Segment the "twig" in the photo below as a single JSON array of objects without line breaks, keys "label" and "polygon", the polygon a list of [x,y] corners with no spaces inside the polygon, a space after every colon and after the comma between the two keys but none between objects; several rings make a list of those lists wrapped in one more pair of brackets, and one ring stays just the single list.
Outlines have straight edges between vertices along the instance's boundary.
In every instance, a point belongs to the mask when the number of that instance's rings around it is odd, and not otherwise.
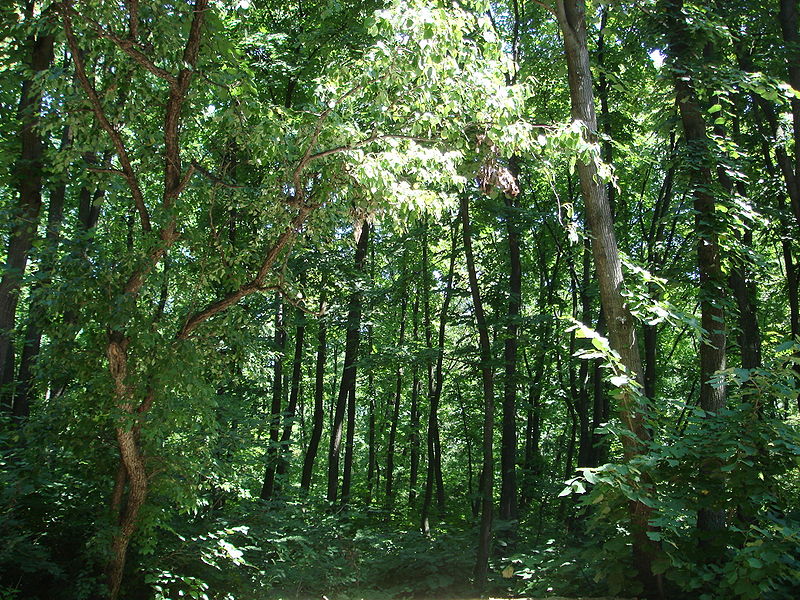
[{"label": "twig", "polygon": [[541,0],[533,0],[534,3],[537,4],[542,7],[549,12],[554,16],[558,16],[556,11],[553,7],[553,6],[548,3]]},{"label": "twig", "polygon": [[126,177],[125,173],[121,169],[109,168],[93,167],[89,166],[91,167],[86,167],[89,171],[97,173],[102,173],[118,175],[124,178]]}]

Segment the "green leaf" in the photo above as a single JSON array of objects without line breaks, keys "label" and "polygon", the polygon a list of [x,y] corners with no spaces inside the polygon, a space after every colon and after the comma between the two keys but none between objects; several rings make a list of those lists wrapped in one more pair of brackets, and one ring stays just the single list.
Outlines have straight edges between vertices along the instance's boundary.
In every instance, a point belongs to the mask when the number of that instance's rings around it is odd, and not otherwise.
[{"label": "green leaf", "polygon": [[751,567],[755,569],[759,569],[763,567],[763,562],[757,558],[753,557],[747,557],[747,562]]}]

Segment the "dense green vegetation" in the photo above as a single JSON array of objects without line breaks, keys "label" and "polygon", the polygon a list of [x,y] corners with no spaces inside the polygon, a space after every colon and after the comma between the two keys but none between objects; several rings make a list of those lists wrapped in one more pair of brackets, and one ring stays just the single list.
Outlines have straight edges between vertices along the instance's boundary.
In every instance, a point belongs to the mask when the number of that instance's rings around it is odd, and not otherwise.
[{"label": "dense green vegetation", "polygon": [[797,0],[585,2],[581,0],[454,1],[306,0],[81,1],[11,0],[0,5],[0,241],[5,259],[0,278],[0,599],[189,598],[209,599],[599,596],[789,600],[800,595],[800,45]]}]

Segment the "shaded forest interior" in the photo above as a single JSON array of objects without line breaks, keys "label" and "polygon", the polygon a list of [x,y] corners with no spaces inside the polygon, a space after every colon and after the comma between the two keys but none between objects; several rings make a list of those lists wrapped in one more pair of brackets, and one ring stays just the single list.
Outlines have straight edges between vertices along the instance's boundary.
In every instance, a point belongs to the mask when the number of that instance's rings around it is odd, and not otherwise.
[{"label": "shaded forest interior", "polygon": [[0,413],[0,600],[197,599],[208,600],[604,596],[662,599],[791,600],[800,597],[800,44],[797,0],[587,2],[583,0],[200,0],[182,1],[7,0],[0,13]]}]

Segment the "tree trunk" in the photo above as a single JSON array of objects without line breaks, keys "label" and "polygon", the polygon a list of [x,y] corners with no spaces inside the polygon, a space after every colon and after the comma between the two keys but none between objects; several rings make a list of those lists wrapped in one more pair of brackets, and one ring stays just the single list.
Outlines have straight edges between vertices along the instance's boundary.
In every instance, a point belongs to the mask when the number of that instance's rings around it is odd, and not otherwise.
[{"label": "tree trunk", "polygon": [[[121,477],[122,469],[118,469],[112,503],[120,509],[120,527],[112,536],[112,550],[107,569],[110,600],[116,600],[120,590],[128,546],[136,528],[139,511],[147,497],[148,481],[139,434],[142,425],[141,416],[150,411],[156,392],[147,384],[138,391],[128,379],[130,337],[124,331],[130,324],[130,320],[107,327],[106,352],[110,374],[114,389],[114,404],[119,415],[114,424],[121,461],[125,468],[126,478]],[[133,167],[123,138],[106,114],[101,96],[88,77],[83,55],[74,32],[72,20],[76,13],[70,0],[59,3],[64,33],[79,84],[88,100],[97,123],[105,131],[115,150],[121,173],[127,183],[141,228],[152,248],[145,260],[130,271],[124,284],[113,296],[112,302],[135,302],[149,274],[156,268],[178,236],[177,216],[173,214],[158,231],[154,231],[137,172]],[[163,185],[160,208],[170,215],[193,170],[182,171],[180,138],[182,109],[188,93],[199,54],[208,0],[196,0],[192,9],[193,15],[177,74],[168,74],[168,91],[164,108],[163,135]],[[200,323],[237,302],[242,297],[259,289],[279,254],[294,236],[298,226],[304,221],[311,209],[302,205],[290,228],[284,231],[266,256],[254,281],[225,298],[188,317],[175,337],[175,341],[184,341]],[[130,4],[129,11],[132,39],[138,24],[138,16]],[[127,480],[128,493],[124,508],[120,501],[123,478]]]},{"label": "tree trunk", "polygon": [[[578,451],[577,467],[590,467],[591,460],[593,439],[592,438],[589,390],[590,381],[589,370],[597,359],[590,361],[586,360],[580,360],[580,365],[575,384],[576,388],[573,393],[575,415],[577,419]],[[592,266],[590,241],[585,238],[584,243],[582,274],[582,279],[580,287],[581,311],[581,322],[588,324],[593,324],[594,320],[592,313],[592,299],[589,288],[594,275]],[[571,472],[568,477],[572,476]]]},{"label": "tree trunk", "polygon": [[[367,506],[371,505],[378,472],[376,440],[376,408],[375,395],[374,368],[370,367],[368,375],[367,387],[368,407],[368,458],[367,481]],[[371,323],[368,327],[368,353],[371,354],[373,346],[373,327]],[[374,266],[374,244],[373,247],[373,259],[372,263]]]},{"label": "tree trunk", "polygon": [[356,407],[356,387],[355,380],[348,391],[347,410],[347,425],[345,441],[345,452],[343,469],[341,501],[341,506],[347,506],[350,501],[353,466]]},{"label": "tree trunk", "polygon": [[[613,151],[611,117],[608,100],[611,87],[607,75],[608,69],[606,61],[606,46],[605,35],[609,11],[609,5],[601,5],[601,11],[600,26],[597,37],[597,62],[599,69],[597,89],[600,105],[600,123],[604,136],[602,144],[602,160],[610,165],[613,161]],[[615,204],[616,198],[616,189],[614,183],[609,181],[606,185],[606,192],[613,220],[615,214],[618,214]],[[624,205],[620,212],[624,214]]]},{"label": "tree trunk", "polygon": [[[304,459],[301,481],[301,489],[304,494],[308,494],[311,486],[313,471],[319,445],[321,439],[324,421],[324,386],[325,366],[327,355],[327,331],[324,317],[319,317],[318,322],[316,367],[315,365],[315,380],[313,422],[311,435]],[[325,310],[326,296],[326,279],[323,274],[321,286],[320,311]]]},{"label": "tree trunk", "polygon": [[476,561],[473,572],[476,586],[481,589],[486,585],[489,558],[492,544],[493,482],[494,463],[493,458],[494,396],[493,370],[491,364],[491,343],[478,282],[472,247],[472,233],[469,212],[469,200],[465,193],[461,195],[460,204],[464,250],[476,325],[478,331],[480,354],[480,364],[484,405],[483,438],[482,446],[483,454],[481,484],[481,518]]},{"label": "tree trunk", "polygon": [[276,471],[278,486],[283,485],[283,480],[287,472],[289,464],[291,438],[293,430],[302,380],[302,365],[305,336],[305,316],[302,310],[298,308],[295,312],[295,337],[289,400],[284,420],[284,425],[279,447],[280,453]]},{"label": "tree trunk", "polygon": [[275,477],[280,451],[279,445],[282,410],[283,388],[283,364],[286,342],[286,333],[283,316],[283,305],[280,295],[276,294],[276,303],[274,345],[274,350],[276,354],[273,365],[272,398],[269,419],[269,443],[266,454],[266,464],[264,480],[260,496],[262,500],[271,500],[275,493]]},{"label": "tree trunk", "polygon": [[784,238],[782,241],[782,251],[786,273],[790,310],[790,334],[793,339],[800,335],[800,304],[798,290],[798,283],[800,276],[797,263],[793,261],[791,242]]},{"label": "tree trunk", "polygon": [[533,487],[541,474],[541,465],[542,461],[540,444],[541,440],[541,383],[544,373],[544,352],[539,352],[536,361],[535,370],[531,368],[527,358],[527,353],[523,353],[528,379],[528,394],[526,410],[526,417],[523,472],[525,479],[520,488],[520,506],[524,508],[528,507],[532,498]]},{"label": "tree trunk", "polygon": [[[737,265],[731,272],[728,280],[735,297],[738,311],[739,334],[738,338],[741,355],[741,364],[743,369],[752,369],[761,367],[761,337],[757,315],[755,282],[750,278],[750,274],[744,265]],[[744,237],[744,244],[748,247],[752,245],[752,232],[747,231]]]},{"label": "tree trunk", "polygon": [[[115,404],[122,414],[115,429],[121,464],[124,468],[124,475],[119,468],[112,500],[112,506],[117,512],[119,526],[112,539],[111,554],[107,568],[107,574],[109,586],[109,599],[114,600],[118,597],[123,577],[128,546],[137,526],[138,515],[146,499],[148,491],[148,481],[144,453],[140,443],[141,416],[147,413],[152,405],[154,397],[152,390],[148,390],[142,402],[136,408],[135,390],[127,381],[129,368],[128,357],[129,338],[118,332],[113,331],[108,334],[106,353],[114,386]],[[127,495],[123,506],[121,500],[125,483],[127,486]]]},{"label": "tree trunk", "polygon": [[[656,276],[663,269],[669,244],[665,244],[665,230],[668,223],[675,227],[677,215],[668,220],[669,211],[673,198],[675,167],[670,165],[666,173],[659,192],[653,212],[646,240],[647,256],[647,269]],[[656,394],[657,378],[658,343],[658,325],[645,323],[642,327],[643,331],[644,365],[644,389],[646,397],[653,403]],[[656,299],[660,299],[660,291],[656,285],[650,284],[649,288],[650,294]],[[673,156],[675,151],[675,133],[671,132],[669,141],[670,155]]]},{"label": "tree trunk", "polygon": [[[356,381],[356,363],[360,341],[361,309],[361,302],[362,292],[354,291],[350,296],[348,312],[344,362],[334,414],[329,451],[327,498],[328,502],[336,502],[338,494],[339,463],[341,452],[342,432],[345,413],[351,388],[354,388]],[[370,226],[369,221],[363,220],[358,235],[355,253],[355,265],[357,273],[363,273],[369,240]]]},{"label": "tree trunk", "polygon": [[[3,409],[12,412],[13,392],[10,388],[14,378],[15,365],[13,340],[19,292],[38,224],[42,201],[42,189],[44,140],[38,129],[43,97],[32,79],[25,79],[22,84],[18,113],[21,125],[19,136],[21,150],[15,169],[14,183],[19,195],[9,238],[5,267],[0,278],[0,387]],[[25,40],[29,50],[28,65],[35,75],[50,68],[54,54],[54,36],[48,32],[37,35],[31,35]],[[29,0],[25,10],[25,21],[34,21],[34,0]]]},{"label": "tree trunk", "polygon": [[[712,177],[709,161],[710,151],[705,121],[694,90],[690,64],[689,33],[682,10],[683,0],[671,0],[668,4],[668,28],[669,50],[675,62],[673,81],[687,149],[691,154],[688,170],[693,193],[697,242],[697,261],[699,272],[699,291],[701,310],[701,325],[706,337],[700,347],[700,407],[711,416],[724,407],[726,396],[724,381],[715,382],[711,381],[715,373],[726,368],[726,345],[725,316],[722,304],[724,281],[721,268],[718,238],[719,220],[716,214],[715,199],[711,193]],[[706,557],[711,563],[720,559],[724,544],[719,532],[725,528],[725,510],[720,506],[699,509],[697,523],[701,544],[707,548]],[[708,497],[722,500],[724,480],[719,459],[706,459],[700,467],[700,485],[709,491]]]},{"label": "tree trunk", "polygon": [[[610,416],[610,405],[609,396],[603,378],[602,365],[601,361],[595,361],[591,374],[593,394],[592,437],[592,453],[589,466],[599,466],[608,463],[609,435],[602,433],[598,433],[597,429],[604,423],[608,423]],[[598,319],[597,330],[600,335],[606,335],[605,313],[601,307]]]},{"label": "tree trunk", "polygon": [[[798,9],[796,0],[779,0],[779,21],[784,42],[787,65],[788,81],[794,89],[800,88],[800,34],[798,30]],[[793,96],[791,100],[794,146],[794,156],[787,160],[783,170],[791,203],[791,209],[796,221],[796,225],[800,230],[800,99]]]},{"label": "tree trunk", "polygon": [[480,513],[480,507],[479,498],[474,489],[474,474],[473,447],[471,435],[471,429],[464,400],[458,380],[455,382],[456,392],[456,396],[462,420],[463,432],[467,455],[467,491],[466,495],[471,511],[473,518],[477,519]]},{"label": "tree trunk", "polygon": [[[512,197],[506,196],[506,228],[509,258],[508,302],[506,332],[504,344],[504,383],[501,449],[501,486],[499,516],[503,521],[511,521],[517,518],[517,475],[516,471],[517,451],[517,417],[516,412],[517,390],[517,370],[518,324],[522,301],[522,274],[519,229],[517,223],[517,213],[519,209],[518,196]],[[519,180],[518,158],[512,157],[510,164],[510,170],[516,180]]]},{"label": "tree trunk", "polygon": [[[25,343],[21,354],[19,372],[17,378],[17,387],[13,402],[13,414],[18,419],[24,419],[29,417],[35,364],[41,348],[43,310],[35,298],[36,293],[32,292],[30,301],[28,322],[25,333]],[[66,178],[62,177],[50,192],[47,226],[45,237],[48,245],[48,251],[54,253],[59,246],[64,213],[64,203],[66,195]],[[54,256],[49,256],[46,260],[42,260],[41,270],[45,275],[45,284],[50,281],[53,267]],[[70,142],[71,136],[70,127],[65,127],[62,134],[60,150],[64,151]]]},{"label": "tree trunk", "polygon": [[[544,377],[546,348],[552,332],[552,316],[542,314],[543,318],[538,328],[538,348],[534,370],[527,361],[527,353],[524,354],[528,381],[528,403],[526,409],[526,428],[524,473],[529,480],[528,485],[523,485],[520,491],[520,504],[527,507],[532,499],[530,485],[537,481],[542,471],[540,443],[542,415],[541,398],[541,383]],[[541,245],[538,249],[539,259],[539,294],[538,303],[540,307],[552,307],[558,287],[560,269],[562,262],[562,255],[559,247],[548,279],[547,256]]]},{"label": "tree trunk", "polygon": [[[419,435],[420,419],[419,406],[419,391],[420,387],[419,368],[416,355],[413,360],[412,373],[412,382],[410,416],[409,452],[410,456],[409,477],[409,491],[408,504],[413,509],[416,502],[419,466],[420,457],[419,452],[420,442]],[[417,290],[412,310],[412,325],[413,329],[412,338],[413,343],[418,342],[419,322],[419,290]]]},{"label": "tree trunk", "polygon": [[[395,371],[395,387],[391,409],[386,458],[385,489],[384,508],[390,517],[394,507],[394,466],[396,441],[400,415],[400,407],[403,384],[403,365],[399,359]],[[406,322],[407,298],[406,254],[405,249],[401,259],[400,316],[400,326],[397,346],[399,350],[403,351]]]},{"label": "tree trunk", "polygon": [[[592,235],[592,250],[600,289],[601,303],[606,314],[611,347],[620,355],[621,362],[631,379],[643,388],[643,373],[633,317],[622,296],[623,277],[606,189],[601,182],[594,161],[584,162],[578,161],[578,169],[586,211],[586,220]],[[558,0],[556,6],[559,25],[563,36],[567,62],[573,121],[581,121],[586,126],[588,139],[596,144],[597,128],[591,75],[586,38],[585,0]],[[651,509],[641,502],[631,502],[629,508],[635,569],[647,595],[652,596],[660,595],[660,578],[653,576],[652,565],[658,547],[647,536]],[[634,435],[621,437],[626,458],[630,459],[644,451],[643,444],[650,438],[634,392],[630,387],[621,391],[619,413],[623,425]]]},{"label": "tree trunk", "polygon": [[[421,530],[427,535],[430,531],[429,515],[432,501],[434,484],[437,488],[437,507],[440,518],[444,509],[444,504],[441,461],[441,450],[438,420],[438,411],[444,383],[443,365],[446,325],[452,294],[456,254],[456,245],[458,230],[457,221],[452,228],[452,235],[450,261],[446,279],[444,297],[439,318],[434,379],[434,387],[430,399],[429,425],[428,432],[428,450],[429,458],[426,479],[426,487],[421,519]],[[428,267],[424,267],[426,274]]]}]

